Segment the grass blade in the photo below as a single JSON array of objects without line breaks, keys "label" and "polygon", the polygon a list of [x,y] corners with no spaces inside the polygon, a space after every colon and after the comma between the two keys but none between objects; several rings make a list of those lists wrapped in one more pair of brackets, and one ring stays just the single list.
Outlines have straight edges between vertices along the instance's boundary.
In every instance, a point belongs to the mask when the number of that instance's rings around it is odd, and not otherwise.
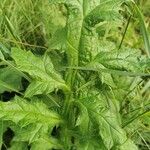
[{"label": "grass blade", "polygon": [[63,67],[63,69],[65,69],[69,68],[78,70],[89,71],[94,71],[107,73],[111,74],[115,74],[125,76],[136,76],[134,77],[139,76],[150,76],[150,74],[146,73],[139,73],[133,72],[123,71],[111,69],[105,69],[101,68],[97,67],[99,68],[84,67]]},{"label": "grass blade", "polygon": [[135,9],[137,13],[138,19],[139,17],[140,26],[142,34],[145,47],[146,52],[149,58],[150,56],[150,42],[148,33],[145,23],[143,15],[140,9],[135,2],[133,2],[135,7]]}]

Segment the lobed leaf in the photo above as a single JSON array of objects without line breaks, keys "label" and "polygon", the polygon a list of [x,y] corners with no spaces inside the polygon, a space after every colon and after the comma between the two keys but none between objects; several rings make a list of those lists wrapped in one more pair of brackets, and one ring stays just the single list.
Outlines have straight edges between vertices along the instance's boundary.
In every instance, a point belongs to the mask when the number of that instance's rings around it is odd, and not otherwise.
[{"label": "lobed leaf", "polygon": [[31,103],[20,97],[16,96],[14,100],[13,101],[5,102],[0,102],[0,119],[4,121],[11,121],[16,124],[20,124],[22,127],[36,122],[38,124],[45,124],[49,126],[51,126],[60,123],[62,120],[59,115],[49,110],[48,109],[44,103],[40,102]]},{"label": "lobed leaf", "polygon": [[18,49],[12,49],[12,56],[15,61],[17,65],[18,69],[24,72],[29,74],[33,80],[26,90],[25,95],[27,97],[31,97],[34,95],[45,93],[46,94],[50,93],[56,89],[61,89],[65,91],[69,91],[69,89],[65,83],[65,82],[57,72],[56,72],[50,59],[48,56],[45,56],[42,60],[41,58],[34,55],[30,52],[28,50],[28,52]]},{"label": "lobed leaf", "polygon": [[[124,129],[122,129],[120,122],[119,112],[118,112],[116,104],[114,104],[113,100],[109,99],[111,98],[108,99],[104,96],[97,92],[97,93],[82,100],[82,102],[87,108],[90,118],[91,122],[96,125],[96,128],[99,129],[99,134],[101,137],[107,149],[118,147],[120,148],[120,146],[122,147],[126,146],[126,144],[125,144],[128,140],[128,138]],[[129,146],[134,148],[135,150],[137,149],[135,145],[131,142],[128,142]],[[91,93],[89,94],[91,95]],[[124,143],[124,146],[123,145]]]}]

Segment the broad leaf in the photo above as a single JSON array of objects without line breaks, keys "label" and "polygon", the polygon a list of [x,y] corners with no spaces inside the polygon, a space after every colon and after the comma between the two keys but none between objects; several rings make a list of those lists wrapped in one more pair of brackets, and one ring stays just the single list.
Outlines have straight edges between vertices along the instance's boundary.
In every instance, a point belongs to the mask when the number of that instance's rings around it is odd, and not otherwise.
[{"label": "broad leaf", "polygon": [[34,95],[40,94],[44,93],[47,94],[53,91],[58,88],[59,89],[61,89],[65,91],[68,91],[69,89],[65,83],[65,82],[57,72],[56,72],[50,59],[48,56],[45,56],[42,60],[41,58],[34,55],[30,52],[28,50],[28,52],[18,49],[12,49],[12,56],[14,59],[17,65],[18,69],[29,74],[32,78],[33,80],[27,89],[26,93],[25,94],[26,97],[31,97]]},{"label": "broad leaf", "polygon": [[16,143],[20,141],[22,141],[22,143],[27,143],[31,145],[31,149],[35,149],[35,150],[40,147],[44,150],[45,148],[45,150],[53,148],[58,148],[62,147],[57,139],[50,137],[50,134],[52,129],[50,129],[47,125],[37,124],[34,123],[22,128],[15,126],[17,127],[13,127],[13,131],[15,131],[15,137],[13,139],[13,143],[11,144],[13,144],[12,146],[14,147],[14,143]]},{"label": "broad leaf", "polygon": [[62,149],[62,147],[58,142],[56,139],[50,138],[47,136],[43,137],[41,137],[37,140],[31,145],[31,150],[35,150],[40,149],[44,150],[53,149]]},{"label": "broad leaf", "polygon": [[118,21],[122,20],[122,16],[119,12],[120,8],[121,10],[120,5],[125,1],[123,0],[109,0],[107,1],[103,1],[97,6],[86,16],[85,20],[88,25],[89,26],[93,27],[97,24],[104,21]]},{"label": "broad leaf", "polygon": [[30,144],[34,142],[40,138],[41,136],[46,135],[51,132],[52,128],[47,126],[45,123],[45,125],[43,124],[37,124],[34,123],[30,124],[24,127],[21,127],[17,126],[13,127],[12,128],[15,133],[15,138],[14,136],[13,141],[17,142],[19,141],[28,142]]},{"label": "broad leaf", "polygon": [[[33,144],[32,148],[34,149],[35,146],[42,144],[42,137],[48,135],[51,131],[54,126],[62,121],[58,114],[55,113],[49,110],[48,109],[44,103],[35,101],[31,103],[26,101],[26,100],[16,96],[14,101],[3,103],[2,101],[0,104],[0,113],[1,111],[0,119],[4,121],[8,120],[13,122],[18,125],[14,126],[11,126],[11,127],[15,133],[15,137],[13,139],[12,147],[10,148],[15,149],[18,143],[18,145],[21,149],[25,149],[26,145],[25,142],[27,142],[30,144]],[[44,144],[45,144],[46,149],[48,148],[61,146],[57,143],[56,145],[52,143],[56,140],[51,140],[47,138],[47,139]],[[20,141],[24,142],[25,143],[19,143]]]},{"label": "broad leaf", "polygon": [[[96,92],[93,96],[86,98],[82,100],[82,103],[86,106],[89,113],[90,119],[92,123],[97,125],[97,129],[99,129],[99,134],[103,140],[104,143],[108,150],[109,149],[110,149],[117,146],[118,147],[122,146],[123,148],[123,144],[125,144],[128,140],[126,133],[121,127],[119,114],[117,106],[118,105],[114,103],[114,100],[110,100],[111,97],[107,98],[99,93],[100,92]],[[135,147],[134,144],[132,146],[132,142],[128,142],[131,144],[130,146],[132,147],[136,150],[136,145]]]},{"label": "broad leaf", "polygon": [[32,104],[24,99],[20,98],[21,97],[16,96],[14,100],[4,103],[5,102],[0,102],[0,116],[1,120],[6,121],[11,121],[22,126],[22,127],[36,122],[37,123],[45,124],[49,126],[50,125],[54,125],[59,123],[62,121],[59,115],[51,111],[49,111],[45,104],[41,103],[43,102],[38,102],[32,103]]},{"label": "broad leaf", "polygon": [[96,57],[95,56],[94,62],[97,62],[101,64],[107,68],[112,69],[124,70],[129,71],[134,71],[139,69],[139,64],[140,64],[138,59],[140,59],[140,51],[133,49],[125,49],[127,48],[120,50],[114,50],[106,52],[104,51],[99,52]]}]

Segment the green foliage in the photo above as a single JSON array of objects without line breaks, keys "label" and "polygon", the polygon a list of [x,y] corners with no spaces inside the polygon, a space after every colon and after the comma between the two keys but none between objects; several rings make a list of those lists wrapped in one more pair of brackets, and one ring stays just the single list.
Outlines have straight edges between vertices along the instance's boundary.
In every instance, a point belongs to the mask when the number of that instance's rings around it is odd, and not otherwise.
[{"label": "green foliage", "polygon": [[[16,135],[14,139],[14,141],[21,141],[28,142],[31,144],[33,144],[33,150],[34,148],[39,146],[39,142],[42,141],[40,144],[45,144],[45,148],[43,146],[43,149],[47,149],[46,147],[53,147],[55,140],[46,138],[46,136],[48,136],[49,131],[56,125],[62,122],[62,120],[59,115],[49,110],[48,109],[46,105],[45,105],[41,102],[33,102],[31,103],[26,100],[16,96],[14,100],[10,102],[3,103],[2,101],[0,104],[0,119],[1,117],[3,121],[10,121],[14,123],[11,128],[15,131]],[[35,123],[36,121],[36,125]]]},{"label": "green foliage", "polygon": [[2,68],[0,71],[0,93],[3,93],[5,91],[16,91],[16,92],[20,90],[21,90],[21,76],[11,68],[9,67],[5,67],[7,68]]},{"label": "green foliage", "polygon": [[25,97],[32,97],[33,95],[42,94],[44,93],[47,94],[51,92],[56,88],[62,89],[67,91],[68,89],[68,88],[65,84],[65,83],[61,78],[59,74],[57,74],[49,57],[47,56],[44,57],[43,60],[39,57],[35,57],[30,51],[28,52],[21,50],[16,49],[12,49],[12,56],[14,59],[18,67],[18,69],[29,74],[32,78],[33,80],[26,90]]},{"label": "green foliage", "polygon": [[[7,102],[5,103],[1,102],[0,105],[1,105],[0,109],[1,113],[0,117],[5,119],[4,120],[15,122],[13,123],[17,124],[21,124],[22,127],[27,125],[36,121],[37,123],[46,124],[48,125],[55,124],[61,121],[61,120],[58,115],[48,111],[45,105],[39,102],[36,102],[31,104],[23,99],[20,99],[22,98],[16,96],[14,100],[11,102]],[[50,120],[51,121],[46,121],[46,120]]]},{"label": "green foliage", "polygon": [[[6,0],[0,2],[0,85],[0,147],[4,147],[10,150],[25,150],[29,149],[34,150],[115,150],[135,150],[149,148],[148,142],[149,138],[148,134],[150,126],[149,116],[150,96],[149,90],[150,86],[149,78],[150,74],[149,60],[149,34],[138,4],[130,0],[61,0],[37,1],[25,0],[21,1],[17,0]],[[139,44],[135,43],[140,35],[139,32],[136,40],[132,38],[136,31],[138,26],[132,22],[138,18],[141,24],[140,28],[144,41]],[[8,127],[13,133],[13,136],[9,142],[6,136]],[[132,16],[128,21],[128,16]],[[129,22],[126,27],[125,22]],[[137,16],[133,16],[135,12]],[[130,41],[133,45],[131,47]]]}]

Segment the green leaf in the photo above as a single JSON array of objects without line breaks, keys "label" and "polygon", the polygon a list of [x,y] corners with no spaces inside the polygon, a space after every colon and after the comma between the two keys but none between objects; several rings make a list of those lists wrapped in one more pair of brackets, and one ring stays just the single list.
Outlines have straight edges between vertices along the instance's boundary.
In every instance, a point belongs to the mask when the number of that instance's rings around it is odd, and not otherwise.
[{"label": "green leaf", "polygon": [[55,149],[62,149],[62,147],[58,142],[56,139],[50,138],[47,136],[43,137],[42,137],[35,141],[31,146],[31,150],[35,150],[40,149],[44,150]]},{"label": "green leaf", "polygon": [[2,145],[3,143],[5,147],[4,140],[5,142],[4,135],[5,137],[5,132],[6,132],[10,124],[9,122],[4,122],[4,121],[0,119],[0,149],[2,149]]},{"label": "green leaf", "polygon": [[51,131],[51,127],[49,127],[45,124],[46,125],[37,123],[33,123],[31,124],[30,124],[24,127],[20,127],[18,126],[12,127],[12,128],[15,133],[15,138],[14,136],[13,141],[17,142],[20,141],[27,142],[27,140],[29,144],[30,144],[34,142],[40,138],[38,137],[40,137],[44,135],[48,135],[49,131]]},{"label": "green leaf", "polygon": [[107,68],[111,69],[122,70],[132,71],[139,70],[139,64],[140,64],[138,59],[140,58],[140,54],[141,55],[139,50],[133,49],[129,49],[125,48],[125,49],[118,50],[114,50],[106,52],[105,51],[99,52],[99,54],[95,57],[94,62],[98,62]]},{"label": "green leaf", "polygon": [[[141,62],[141,50],[137,50],[126,47],[117,51],[116,48],[119,43],[124,23],[128,14],[128,5],[121,6],[125,2],[130,2],[133,0],[49,0],[50,7],[43,1],[21,2],[18,0],[8,3],[12,0],[5,0],[0,3],[1,8],[5,8],[0,15],[1,19],[0,24],[2,28],[2,35],[6,38],[4,43],[10,47],[15,43],[20,47],[32,48],[32,52],[15,48],[11,50],[11,56],[8,50],[4,46],[0,44],[1,49],[0,54],[1,62],[0,67],[0,91],[13,91],[17,92],[21,91],[21,83],[17,81],[20,80],[21,76],[29,81],[29,86],[25,90],[24,98],[16,97],[8,102],[0,102],[0,120],[8,125],[8,127],[15,133],[10,145],[12,150],[24,150],[28,149],[35,150],[43,150],[58,149],[65,150],[69,149],[86,150],[137,150],[136,146],[129,137],[134,139],[136,144],[143,144],[150,139],[143,136],[136,138],[136,128],[143,132],[148,130],[147,122],[149,121],[147,113],[134,118],[134,115],[140,110],[145,109],[145,100],[148,101],[149,95],[148,91],[149,87],[146,83],[150,76],[149,71],[150,61],[145,59],[144,54]],[[139,11],[139,17],[141,22],[141,26],[146,47],[149,47],[149,43],[141,14]],[[135,46],[137,37],[133,36],[140,33],[132,35],[136,40],[129,41],[129,36],[126,44]],[[2,144],[3,131],[1,128],[0,131],[1,142]],[[123,129],[123,121],[130,125]],[[43,56],[41,54],[41,48],[44,48],[45,52]],[[4,69],[5,65],[8,66],[8,74]],[[135,118],[139,124],[133,125]],[[9,35],[18,41],[10,39]],[[23,81],[23,87],[26,88],[26,84]],[[33,12],[37,15],[38,17],[33,16]],[[62,75],[57,71],[61,70]],[[44,46],[35,46],[39,44]],[[132,19],[131,24],[133,23],[134,19]],[[10,60],[12,55],[13,61]],[[133,127],[132,130],[127,128]],[[12,15],[10,10],[14,12]],[[15,77],[15,72],[18,77]],[[27,30],[21,30],[27,28]]]},{"label": "green leaf", "polygon": [[[38,146],[42,145],[44,150],[44,148],[46,149],[55,148],[53,147],[57,148],[56,147],[58,148],[62,146],[60,145],[58,140],[54,138],[51,137],[50,134],[51,133],[54,126],[51,126],[51,127],[46,124],[37,123],[33,123],[31,124],[30,124],[24,127],[19,127],[18,125],[14,127],[14,125],[12,128],[15,133],[15,137],[13,139],[13,143],[15,143],[20,142],[20,141],[24,143],[27,142],[29,146],[30,145],[31,145],[31,149],[33,149]],[[47,140],[44,140],[45,139]]]},{"label": "green leaf", "polygon": [[79,114],[76,121],[76,125],[74,126],[79,127],[80,131],[80,133],[84,136],[86,136],[88,133],[89,119],[88,112],[86,108],[82,103],[78,102],[74,102],[73,105],[79,109],[78,112],[79,110]]},{"label": "green leaf", "polygon": [[20,125],[21,127],[26,126],[28,125],[36,122],[37,123],[45,124],[49,126],[51,126],[59,123],[62,122],[62,121],[59,115],[49,110],[48,109],[45,104],[44,104],[41,102],[36,102],[32,103],[32,104],[24,99],[23,99],[19,97],[17,95],[13,101],[5,102],[0,102],[0,119],[4,121],[11,121],[15,123]]},{"label": "green leaf", "polygon": [[[15,137],[13,138],[12,147],[9,149],[12,150],[16,148],[17,144],[20,149],[25,149],[27,145],[26,146],[26,142],[27,142],[31,145],[32,149],[39,147],[42,144],[43,148],[48,149],[52,147],[60,147],[60,144],[55,139],[51,138],[48,137],[54,126],[62,121],[59,116],[59,115],[49,110],[48,109],[44,103],[40,102],[32,102],[32,104],[19,97],[16,97],[14,101],[5,103],[1,102],[0,105],[0,112],[5,110],[5,113],[1,113],[0,118],[3,120],[9,120],[16,123],[15,126],[11,126],[12,129],[15,133]],[[45,139],[44,141],[45,137],[47,137],[46,140]]]},{"label": "green leaf", "polygon": [[10,150],[18,150],[16,149],[21,150],[28,150],[28,144],[25,142],[12,142],[11,145],[11,147],[7,149]]},{"label": "green leaf", "polygon": [[34,123],[32,124],[30,124],[24,127],[20,127],[18,126],[12,127],[12,128],[15,133],[15,137],[13,139],[13,143],[16,143],[22,141],[23,143],[27,142],[29,146],[30,145],[31,145],[31,149],[36,149],[38,147],[44,147],[41,149],[45,149],[58,148],[63,147],[59,144],[61,143],[56,139],[51,137],[50,134],[52,131],[53,127],[50,127],[46,125],[48,124]]},{"label": "green leaf", "polygon": [[116,86],[116,85],[111,74],[104,73],[100,73],[102,74],[100,75],[102,83],[104,83],[110,86],[111,87],[115,88]]},{"label": "green leaf", "polygon": [[116,149],[121,150],[129,150],[129,148],[132,150],[138,150],[137,146],[133,143],[134,142],[129,139],[127,139],[121,146]]},{"label": "green leaf", "polygon": [[3,134],[4,132],[3,121],[0,121],[0,149],[1,149],[3,142]]},{"label": "green leaf", "polygon": [[[88,98],[86,98],[82,99],[82,103],[86,106],[90,117],[91,122],[96,125],[97,131],[99,128],[99,134],[101,137],[103,141],[103,142],[107,148],[108,149],[110,149],[117,146],[119,147],[123,145],[127,140],[128,139],[126,135],[126,133],[124,129],[122,129],[120,121],[119,112],[117,111],[119,111],[116,105],[114,102],[111,97],[105,97],[105,94],[102,94],[97,91],[90,93]],[[130,143],[131,145],[129,146],[134,147],[135,147],[134,144]]]},{"label": "green leaf", "polygon": [[0,59],[3,60],[5,59],[3,54],[1,50],[0,51]]},{"label": "green leaf", "polygon": [[[77,149],[80,150],[107,150],[107,149],[104,144],[101,138],[97,133],[98,132],[94,132],[93,135],[94,136],[91,136],[86,142],[85,139],[82,140],[85,142],[87,143],[86,144],[81,142],[78,144],[77,145]],[[95,128],[92,129],[95,130]]]},{"label": "green leaf", "polygon": [[65,49],[66,44],[67,32],[66,28],[62,28],[57,30],[56,31],[52,37],[52,39],[50,41],[50,48],[53,49],[60,49],[64,47]]},{"label": "green leaf", "polygon": [[44,84],[42,80],[42,82],[40,81],[32,81],[30,85],[28,87],[25,93],[25,97],[32,97],[33,95],[46,94],[46,95],[53,91],[54,89],[59,88],[57,89],[61,88],[60,89],[62,88],[62,84],[60,82],[60,84],[55,82],[54,80],[49,80],[47,83],[46,80]]},{"label": "green leaf", "polygon": [[18,91],[22,89],[21,80],[22,77],[19,75],[21,74],[19,74],[10,67],[5,67],[7,68],[1,68],[0,71],[0,93],[3,93],[5,91],[14,91],[18,93],[20,92]]},{"label": "green leaf", "polygon": [[47,94],[53,91],[58,88],[59,89],[61,89],[65,91],[69,91],[69,89],[65,83],[65,82],[57,72],[56,72],[50,59],[46,54],[42,60],[40,57],[33,55],[29,50],[28,52],[18,49],[14,48],[13,50],[12,48],[12,56],[14,59],[17,65],[18,69],[29,74],[33,80],[27,89],[25,93],[26,98],[27,97],[31,97],[34,95],[40,94],[44,93]]},{"label": "green leaf", "polygon": [[122,16],[119,12],[121,4],[125,1],[123,0],[109,0],[107,1],[103,1],[96,7],[86,16],[85,20],[88,25],[88,26],[93,27],[97,24],[104,21],[118,21],[122,20]]},{"label": "green leaf", "polygon": [[135,77],[138,76],[149,77],[150,75],[149,73],[145,73],[137,72],[138,73],[134,72],[123,71],[112,69],[104,69],[100,63],[96,63],[92,64],[92,62],[89,66],[85,67],[63,67],[63,70],[67,68],[75,69],[80,70],[87,71],[91,71],[102,72],[110,74],[110,73],[115,75],[126,76],[131,76]]},{"label": "green leaf", "polygon": [[[109,32],[109,29],[107,29],[107,26],[110,26],[108,25],[114,23],[120,24],[122,21],[122,17],[119,11],[121,10],[121,9],[120,5],[125,1],[121,0],[108,0],[106,1],[84,1],[83,4],[83,11],[84,17],[82,25],[82,29],[80,41],[79,48],[80,65],[83,65],[89,63],[95,55],[99,52],[100,52],[101,47],[99,37],[97,31],[97,27],[101,28],[101,24],[99,23],[105,23],[104,26],[104,33]],[[105,41],[105,37],[103,35],[104,39]]]},{"label": "green leaf", "polygon": [[0,46],[1,52],[0,53],[3,52],[6,54],[10,54],[10,50],[3,44],[0,42]]},{"label": "green leaf", "polygon": [[76,120],[75,127],[75,131],[78,131],[80,137],[77,138],[78,143],[77,145],[77,149],[82,150],[92,150],[99,149],[106,150],[106,149],[101,138],[97,132],[96,133],[94,126],[91,131],[91,126],[89,113],[86,107],[79,101],[75,101],[74,103],[73,101],[73,107],[74,105],[76,109],[77,108],[78,111],[77,112],[79,113]]}]

